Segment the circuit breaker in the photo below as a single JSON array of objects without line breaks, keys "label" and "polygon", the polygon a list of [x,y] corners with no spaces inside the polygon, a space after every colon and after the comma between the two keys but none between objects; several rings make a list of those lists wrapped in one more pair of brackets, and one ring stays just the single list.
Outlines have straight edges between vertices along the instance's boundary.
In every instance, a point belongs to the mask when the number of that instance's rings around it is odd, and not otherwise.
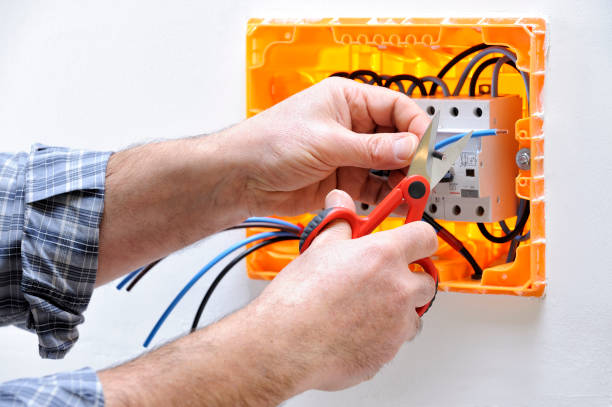
[{"label": "circuit breaker", "polygon": [[434,218],[452,221],[479,222],[495,222],[515,216],[517,209],[517,200],[514,189],[514,181],[518,172],[514,158],[517,150],[513,125],[521,118],[522,106],[520,96],[510,95],[496,98],[486,97],[473,98],[463,97],[437,98],[414,98],[417,104],[430,115],[437,111],[440,116],[440,123],[437,142],[454,135],[474,130],[498,129],[498,134],[484,137],[472,138],[445,178],[432,191],[426,210]]}]

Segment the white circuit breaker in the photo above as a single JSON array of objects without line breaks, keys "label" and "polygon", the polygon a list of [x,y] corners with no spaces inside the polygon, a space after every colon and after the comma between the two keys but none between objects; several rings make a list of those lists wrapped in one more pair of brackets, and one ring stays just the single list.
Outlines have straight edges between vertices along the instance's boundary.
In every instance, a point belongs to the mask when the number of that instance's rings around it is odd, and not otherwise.
[{"label": "white circuit breaker", "polygon": [[[439,110],[440,118],[436,143],[448,137],[473,130],[498,129],[507,133],[471,139],[464,150],[447,175],[431,192],[426,211],[434,218],[453,221],[478,222],[496,222],[516,215],[517,201],[515,193],[515,178],[518,171],[515,161],[517,145],[514,135],[515,122],[522,117],[522,100],[517,94],[498,97],[438,97],[414,98],[415,102],[431,116]],[[357,205],[363,215],[372,209],[364,205]]]}]

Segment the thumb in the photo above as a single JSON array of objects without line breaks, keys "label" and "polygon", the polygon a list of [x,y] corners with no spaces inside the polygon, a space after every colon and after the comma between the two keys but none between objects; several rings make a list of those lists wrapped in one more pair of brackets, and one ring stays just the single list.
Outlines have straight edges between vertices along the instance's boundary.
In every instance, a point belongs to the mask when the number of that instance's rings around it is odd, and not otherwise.
[{"label": "thumb", "polygon": [[337,164],[339,167],[346,166],[354,166],[363,168],[382,169],[398,169],[408,166],[417,147],[420,139],[414,134],[408,132],[388,133],[362,134],[346,130],[343,142],[343,149],[339,149]]},{"label": "thumb", "polygon": [[[327,225],[312,242],[310,246],[315,246],[322,245],[335,240],[347,240],[352,238],[352,231],[350,225],[345,220],[336,220]],[[329,192],[325,200],[325,208],[342,207],[355,211],[355,205],[353,200],[346,192],[336,189]]]}]

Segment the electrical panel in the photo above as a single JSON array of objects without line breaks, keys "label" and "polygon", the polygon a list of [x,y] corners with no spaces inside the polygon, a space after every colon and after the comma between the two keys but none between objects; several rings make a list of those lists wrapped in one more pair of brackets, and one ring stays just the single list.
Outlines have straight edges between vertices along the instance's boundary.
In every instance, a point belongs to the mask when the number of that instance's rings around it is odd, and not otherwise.
[{"label": "electrical panel", "polygon": [[[545,20],[537,18],[394,18],[385,19],[329,18],[317,20],[281,20],[251,19],[247,28],[247,117],[256,114],[289,96],[329,76],[341,76],[378,86],[383,85],[409,94],[424,111],[431,115],[440,111],[439,141],[471,130],[495,130],[494,134],[471,139],[459,158],[442,182],[433,189],[426,212],[462,242],[483,270],[476,278],[469,263],[447,244],[441,241],[438,251],[432,258],[440,274],[439,290],[459,292],[542,296],[545,288],[545,255],[542,91],[545,76],[546,30]],[[297,242],[283,242],[255,252],[247,258],[247,273],[252,278],[271,279],[298,254]],[[517,229],[523,220],[520,233],[509,241],[498,244],[485,236],[509,234],[508,229]],[[399,75],[423,78],[422,84],[413,83],[409,88],[389,80]],[[385,230],[400,226],[404,218],[390,216],[376,231]],[[429,92],[422,85],[426,80],[444,84],[447,89]],[[286,220],[305,226],[314,214],[303,214]],[[466,54],[465,49],[476,49],[491,59],[473,60],[475,53]],[[361,204],[356,207],[364,215],[372,208]],[[471,76],[469,89],[460,86]],[[363,72],[369,72],[378,79],[372,80]],[[263,230],[254,229],[246,233],[253,234]],[[457,90],[450,96],[449,88]]]}]

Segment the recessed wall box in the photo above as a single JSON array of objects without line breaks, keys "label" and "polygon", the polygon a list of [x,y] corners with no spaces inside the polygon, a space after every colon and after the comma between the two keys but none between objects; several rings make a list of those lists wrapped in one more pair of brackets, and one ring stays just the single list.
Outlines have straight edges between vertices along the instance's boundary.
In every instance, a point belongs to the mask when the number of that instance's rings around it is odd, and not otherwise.
[{"label": "recessed wall box", "polygon": [[[440,274],[439,290],[476,293],[542,296],[545,288],[544,146],[542,90],[545,78],[546,30],[544,19],[524,18],[331,18],[315,20],[251,19],[248,24],[246,41],[247,81],[247,117],[256,114],[289,96],[337,72],[372,71],[382,75],[410,74],[419,77],[438,75],[442,67],[467,48],[480,44],[501,46],[516,55],[516,68],[528,76],[529,96],[522,78],[513,67],[504,64],[499,72],[499,97],[490,96],[493,66],[482,70],[476,87],[477,97],[469,97],[466,85],[456,97],[443,98],[439,92],[434,97],[414,98],[426,110],[430,105],[441,111],[440,137],[470,130],[497,128],[508,132],[471,141],[460,161],[453,168],[452,181],[437,185],[430,198],[428,212],[463,242],[484,270],[481,280],[472,280],[470,265],[448,245],[442,242],[432,258]],[[297,242],[276,243],[247,257],[247,273],[251,278],[271,279],[298,254]],[[520,244],[513,259],[507,258],[510,243],[496,244],[484,238],[474,221],[481,221],[495,236],[503,233],[498,221],[507,218],[507,227],[514,227],[518,199],[529,200],[530,216],[525,228],[530,233]],[[469,55],[445,73],[444,80],[452,90],[471,59]],[[400,227],[403,219],[389,217],[376,231]],[[286,220],[306,225],[314,214],[304,214]],[[262,229],[250,229],[248,234],[259,233]]]}]

